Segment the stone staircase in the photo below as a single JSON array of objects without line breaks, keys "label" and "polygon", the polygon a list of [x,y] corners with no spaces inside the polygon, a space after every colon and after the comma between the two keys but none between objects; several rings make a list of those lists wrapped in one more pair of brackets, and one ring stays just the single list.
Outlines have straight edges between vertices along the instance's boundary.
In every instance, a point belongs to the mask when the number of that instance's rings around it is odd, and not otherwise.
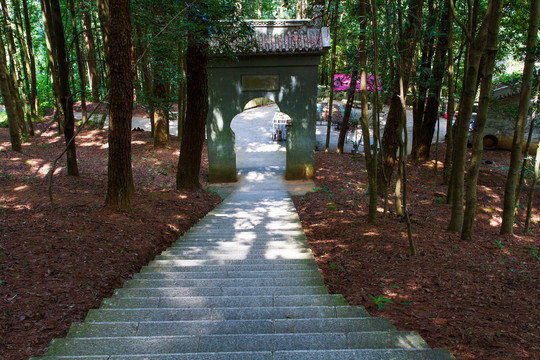
[{"label": "stone staircase", "polygon": [[199,223],[130,280],[110,298],[104,299],[100,308],[89,311],[85,322],[73,324],[66,338],[52,340],[44,359],[92,359],[231,360],[304,359],[317,360],[378,359],[453,359],[447,350],[432,350],[416,332],[397,331],[387,319],[370,317],[363,307],[349,306],[342,296],[328,293],[307,242],[288,192],[278,186],[270,191],[236,191]]}]

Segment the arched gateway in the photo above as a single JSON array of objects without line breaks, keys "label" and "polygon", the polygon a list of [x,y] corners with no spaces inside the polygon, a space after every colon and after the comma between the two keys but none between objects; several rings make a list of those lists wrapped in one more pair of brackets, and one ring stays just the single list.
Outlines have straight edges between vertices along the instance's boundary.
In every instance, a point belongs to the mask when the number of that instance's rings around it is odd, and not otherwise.
[{"label": "arched gateway", "polygon": [[236,157],[234,146],[234,134],[230,127],[233,117],[243,110],[243,106],[253,98],[266,97],[276,102],[281,110],[291,116],[292,122],[287,138],[286,171],[286,178],[290,180],[311,179],[314,175],[314,162],[316,109],[318,69],[320,58],[330,47],[329,29],[313,26],[311,20],[251,20],[258,46],[248,53],[237,54],[237,60],[226,60],[216,57],[210,60],[208,68],[209,108],[207,123],[207,136],[210,182],[233,182],[237,180]]}]

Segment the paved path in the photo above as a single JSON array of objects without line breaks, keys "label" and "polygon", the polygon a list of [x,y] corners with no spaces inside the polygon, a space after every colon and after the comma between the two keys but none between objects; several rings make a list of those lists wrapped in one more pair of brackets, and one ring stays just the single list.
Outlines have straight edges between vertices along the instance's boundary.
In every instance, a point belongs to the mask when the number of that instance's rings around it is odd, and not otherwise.
[{"label": "paved path", "polygon": [[[84,323],[73,324],[66,339],[53,339],[47,353],[47,359],[86,359],[243,360],[297,359],[301,360],[394,359],[452,359],[445,350],[431,350],[421,337],[414,332],[397,331],[386,318],[371,318],[363,307],[349,306],[341,295],[328,293],[309,247],[286,185],[282,180],[285,159],[279,150],[247,154],[250,144],[240,142],[242,183],[217,207],[169,248],[146,266],[111,297],[103,300],[100,309],[90,310]],[[247,119],[238,119],[237,138],[241,138],[255,125]]]}]

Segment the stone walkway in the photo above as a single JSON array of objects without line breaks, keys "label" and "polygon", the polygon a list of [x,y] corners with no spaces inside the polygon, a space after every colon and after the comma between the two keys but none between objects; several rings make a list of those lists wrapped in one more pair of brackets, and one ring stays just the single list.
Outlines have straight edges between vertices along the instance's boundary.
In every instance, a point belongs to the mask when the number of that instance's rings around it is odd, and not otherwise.
[{"label": "stone walkway", "polygon": [[90,310],[84,323],[73,324],[66,338],[52,340],[45,359],[93,359],[230,360],[297,359],[301,360],[394,359],[452,359],[447,351],[430,349],[416,332],[397,331],[387,319],[370,317],[363,307],[349,306],[341,295],[328,293],[304,234],[286,184],[282,180],[284,159],[268,151],[262,154],[257,166],[250,160],[241,170],[242,181],[224,201],[168,249],[146,266],[111,297],[103,300],[101,309]]}]

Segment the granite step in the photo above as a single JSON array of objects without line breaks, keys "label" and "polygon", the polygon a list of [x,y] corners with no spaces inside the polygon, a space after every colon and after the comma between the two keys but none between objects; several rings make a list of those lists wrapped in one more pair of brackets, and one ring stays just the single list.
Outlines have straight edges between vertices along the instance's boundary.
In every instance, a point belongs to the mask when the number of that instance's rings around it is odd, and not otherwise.
[{"label": "granite step", "polygon": [[151,336],[156,333],[165,336],[227,334],[253,334],[298,333],[323,333],[330,329],[334,332],[341,332],[345,333],[352,332],[377,331],[395,331],[394,327],[386,318],[338,318],[292,319],[280,319],[272,320],[268,319],[248,320],[213,320],[191,321],[129,322],[109,322],[75,323],[71,326],[67,338],[109,337]]},{"label": "granite step", "polygon": [[58,339],[52,340],[46,355],[51,356],[62,356],[73,355],[77,356],[92,355],[117,355],[144,354],[193,353],[200,352],[207,353],[257,351],[301,350],[364,349],[423,348],[429,348],[423,339],[415,332],[396,331],[374,331],[370,332],[350,332],[346,333],[332,332],[323,333],[255,334],[209,335],[151,336],[72,338]]},{"label": "granite step", "polygon": [[189,353],[146,355],[134,355],[92,356],[50,356],[39,358],[45,360],[62,360],[66,359],[83,360],[124,360],[128,359],[139,360],[360,360],[447,360],[452,358],[448,351],[443,349],[388,349],[384,350],[362,349],[347,349],[345,350],[300,350],[245,352],[223,353]]},{"label": "granite step", "polygon": [[177,287],[155,288],[128,288],[116,289],[114,293],[114,297],[150,297],[154,296],[173,297],[182,296],[180,297],[193,296],[199,297],[204,296],[254,296],[262,294],[271,295],[305,295],[328,294],[326,286],[282,286],[280,287],[196,287]]},{"label": "granite step", "polygon": [[162,279],[166,280],[185,279],[223,279],[232,278],[239,279],[244,278],[248,279],[259,278],[286,278],[289,273],[291,277],[297,278],[302,277],[316,277],[321,275],[318,269],[294,270],[269,270],[265,271],[253,270],[243,271],[245,270],[230,271],[226,270],[214,271],[185,271],[181,268],[175,271],[174,267],[163,269],[167,271],[159,271],[160,267],[154,267],[150,269],[145,269],[145,271],[134,275],[132,279]]},{"label": "granite step", "polygon": [[265,278],[229,278],[207,279],[134,279],[125,281],[124,288],[147,288],[152,287],[156,288],[169,287],[250,287],[282,286],[323,286],[324,282],[320,275],[316,277],[314,273],[312,277],[286,278],[269,277]]},{"label": "granite step", "polygon": [[[165,273],[174,272],[200,273],[217,272],[230,273],[238,271],[239,272],[257,272],[266,271],[270,272],[283,271],[293,271],[318,270],[317,263],[313,262],[310,264],[283,264],[275,265],[271,264],[255,265],[241,265],[243,264],[235,265],[213,265],[191,266],[162,265],[158,266],[149,265],[145,266],[141,269],[140,274],[161,272]],[[137,273],[133,275],[136,277]]]},{"label": "granite step", "polygon": [[282,319],[342,318],[363,318],[371,316],[363,307],[355,306],[301,306],[299,307],[258,307],[248,308],[240,307],[218,308],[168,308],[152,309],[148,308],[144,309],[128,309],[124,308],[120,309],[90,309],[85,319],[86,322],[138,322],[145,321],[149,322],[166,321],[170,321],[239,320]]},{"label": "granite step", "polygon": [[104,309],[111,308],[190,308],[238,307],[239,303],[242,307],[266,307],[317,306],[340,306],[347,305],[346,300],[340,294],[324,294],[320,295],[282,295],[238,296],[185,296],[167,297],[163,296],[147,297],[115,297],[103,299],[100,307]]}]

